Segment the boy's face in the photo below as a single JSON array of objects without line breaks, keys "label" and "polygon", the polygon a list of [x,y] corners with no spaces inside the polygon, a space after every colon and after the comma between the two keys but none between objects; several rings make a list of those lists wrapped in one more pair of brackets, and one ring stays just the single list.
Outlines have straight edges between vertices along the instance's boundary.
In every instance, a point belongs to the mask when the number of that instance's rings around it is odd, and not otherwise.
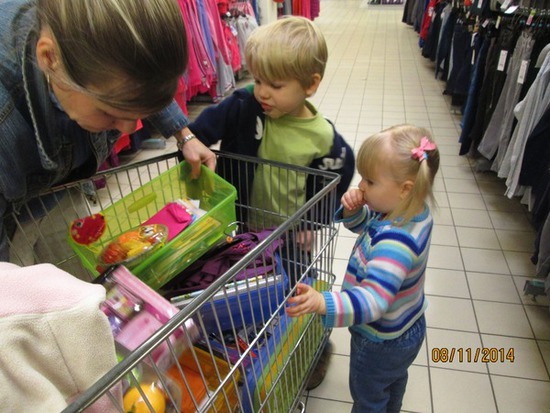
[{"label": "boy's face", "polygon": [[276,119],[286,115],[297,117],[310,117],[313,115],[305,105],[305,100],[314,93],[318,86],[318,82],[314,82],[310,88],[305,89],[298,80],[292,79],[268,82],[255,77],[254,95],[263,108],[265,114],[271,118]]}]

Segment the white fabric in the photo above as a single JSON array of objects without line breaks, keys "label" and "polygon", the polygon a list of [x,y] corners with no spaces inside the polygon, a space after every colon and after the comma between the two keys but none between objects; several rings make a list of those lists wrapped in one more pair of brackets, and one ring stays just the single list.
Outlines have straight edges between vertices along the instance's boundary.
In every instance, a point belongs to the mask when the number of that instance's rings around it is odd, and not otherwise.
[{"label": "white fabric", "polygon": [[[20,267],[14,264],[2,262],[0,266],[0,350],[0,409],[4,412],[59,412],[116,364],[114,341],[107,318],[98,307],[105,298],[104,286],[84,282],[50,264],[42,264],[25,267]],[[108,398],[104,397],[86,411],[102,413],[115,411]],[[116,397],[120,398],[120,392],[116,391]]]}]

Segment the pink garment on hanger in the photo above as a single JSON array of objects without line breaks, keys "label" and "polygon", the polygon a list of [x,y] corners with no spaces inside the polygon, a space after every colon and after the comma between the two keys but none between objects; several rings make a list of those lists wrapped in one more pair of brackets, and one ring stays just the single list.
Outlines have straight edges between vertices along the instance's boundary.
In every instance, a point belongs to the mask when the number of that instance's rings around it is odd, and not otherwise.
[{"label": "pink garment on hanger", "polygon": [[241,56],[237,37],[233,29],[231,27],[229,22],[225,22],[224,27],[224,32],[228,46],[230,51],[231,63],[232,68],[234,72],[240,70],[242,66],[241,61]]}]

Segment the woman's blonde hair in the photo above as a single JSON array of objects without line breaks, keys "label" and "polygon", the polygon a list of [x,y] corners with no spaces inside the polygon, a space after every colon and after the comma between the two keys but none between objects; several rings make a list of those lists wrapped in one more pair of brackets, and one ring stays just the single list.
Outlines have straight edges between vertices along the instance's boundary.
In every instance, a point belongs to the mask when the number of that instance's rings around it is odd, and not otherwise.
[{"label": "woman's blonde hair", "polygon": [[261,26],[254,30],[247,41],[245,48],[245,58],[249,71],[256,77],[266,81],[274,81],[292,79],[297,79],[304,88],[310,87],[313,81],[312,76],[317,73],[323,78],[328,57],[328,52],[325,39],[320,30],[308,19],[297,16],[286,16],[276,21],[263,26]]},{"label": "woman's blonde hair", "polygon": [[174,97],[180,79],[186,68],[188,56],[186,33],[181,11],[176,0],[38,0],[38,16],[41,28],[49,30],[54,38],[63,71],[49,74],[57,77],[70,87],[88,94],[113,107],[124,110],[140,109],[154,112],[166,107]]},{"label": "woman's blonde hair", "polygon": [[365,178],[376,176],[382,167],[389,172],[395,181],[400,184],[409,180],[414,182],[414,186],[406,198],[388,215],[388,219],[399,225],[407,222],[423,208],[424,203],[428,200],[435,206],[435,199],[433,193],[434,178],[439,168],[440,157],[437,147],[425,151],[425,156],[419,159],[413,156],[413,150],[420,147],[422,138],[426,138],[429,142],[433,143],[430,132],[425,128],[404,124],[388,128],[366,139],[361,146],[357,158],[357,168],[360,175]]}]

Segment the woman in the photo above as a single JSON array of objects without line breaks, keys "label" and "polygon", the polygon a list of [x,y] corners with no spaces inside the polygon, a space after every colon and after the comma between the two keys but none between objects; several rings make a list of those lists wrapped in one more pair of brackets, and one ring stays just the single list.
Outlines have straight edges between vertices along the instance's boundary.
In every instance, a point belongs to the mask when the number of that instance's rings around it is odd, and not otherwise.
[{"label": "woman", "polygon": [[[194,137],[187,127],[188,120],[173,99],[179,79],[187,65],[187,42],[181,12],[176,0],[1,0],[0,5],[0,151],[0,215],[13,210],[17,213],[22,204],[35,196],[40,191],[60,183],[91,176],[108,156],[120,134],[134,132],[138,118],[148,123],[166,137],[174,135],[183,154],[193,166],[193,175],[198,175],[201,162],[213,169],[215,156]],[[3,223],[0,232],[0,260],[8,260],[7,231]]]}]

